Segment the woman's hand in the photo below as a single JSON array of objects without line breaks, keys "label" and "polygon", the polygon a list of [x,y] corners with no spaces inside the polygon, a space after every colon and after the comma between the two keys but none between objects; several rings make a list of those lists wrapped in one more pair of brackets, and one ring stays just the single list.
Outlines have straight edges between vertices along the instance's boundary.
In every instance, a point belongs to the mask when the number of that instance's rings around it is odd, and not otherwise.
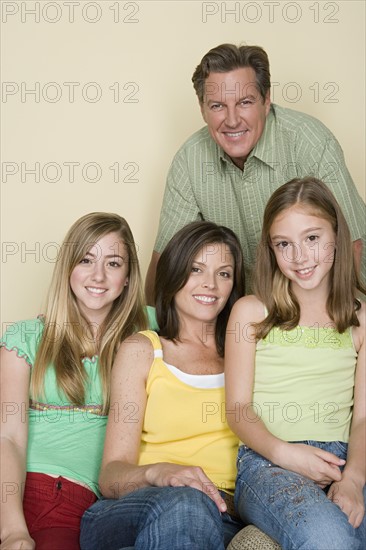
[{"label": "woman's hand", "polygon": [[349,523],[355,528],[359,527],[361,523],[365,513],[363,494],[363,488],[352,479],[343,477],[341,481],[333,482],[327,494],[328,498],[333,502],[347,515]]},{"label": "woman's hand", "polygon": [[318,485],[323,488],[336,481],[340,481],[342,477],[340,466],[345,465],[345,460],[339,458],[334,454],[316,447],[304,444],[296,444],[291,443],[286,446],[286,451],[280,465],[282,467],[300,474],[312,480]]},{"label": "woman's hand", "polygon": [[149,485],[161,487],[167,486],[178,487],[188,486],[199,490],[208,495],[216,504],[220,512],[226,512],[227,507],[217,488],[200,467],[192,466],[186,466],[170,463],[157,463],[149,466],[146,471],[146,478]]},{"label": "woman's hand", "polygon": [[35,543],[28,533],[10,533],[5,539],[1,541],[0,550],[35,550]]}]

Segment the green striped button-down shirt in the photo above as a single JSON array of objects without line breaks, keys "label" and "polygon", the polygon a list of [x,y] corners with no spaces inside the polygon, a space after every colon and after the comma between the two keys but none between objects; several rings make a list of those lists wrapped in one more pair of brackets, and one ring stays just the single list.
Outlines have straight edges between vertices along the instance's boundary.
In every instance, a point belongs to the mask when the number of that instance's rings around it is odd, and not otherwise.
[{"label": "green striped button-down shirt", "polygon": [[362,280],[366,281],[365,216],[365,206],[347,169],[341,147],[331,132],[318,120],[306,114],[272,104],[262,136],[246,160],[243,171],[238,168],[211,137],[206,126],[192,135],[183,145],[174,157],[168,175],[161,213],[158,234],[154,248],[157,252],[161,252],[169,240],[178,230],[189,222],[201,219],[212,221],[230,228],[237,234],[243,249],[248,293],[250,290],[250,275],[255,259],[256,246],[260,237],[264,208],[271,194],[282,184],[296,177],[314,176],[325,182],[333,192],[342,208],[354,240],[363,238]]}]

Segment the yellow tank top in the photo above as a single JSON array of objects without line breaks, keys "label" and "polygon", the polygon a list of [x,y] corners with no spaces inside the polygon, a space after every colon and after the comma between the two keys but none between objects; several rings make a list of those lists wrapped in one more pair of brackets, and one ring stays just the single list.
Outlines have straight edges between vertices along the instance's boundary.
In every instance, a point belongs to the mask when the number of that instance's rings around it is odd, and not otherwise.
[{"label": "yellow tank top", "polygon": [[141,441],[139,464],[143,465],[161,462],[170,462],[183,465],[200,466],[219,489],[231,492],[234,488],[236,473],[236,457],[238,446],[238,440],[228,427],[225,417],[224,394],[224,375],[192,375],[183,373],[174,367],[166,364],[163,359],[162,346],[158,335],[152,331],[143,331],[142,334],[149,338],[154,348],[154,360],[151,366],[147,381],[147,403]]}]

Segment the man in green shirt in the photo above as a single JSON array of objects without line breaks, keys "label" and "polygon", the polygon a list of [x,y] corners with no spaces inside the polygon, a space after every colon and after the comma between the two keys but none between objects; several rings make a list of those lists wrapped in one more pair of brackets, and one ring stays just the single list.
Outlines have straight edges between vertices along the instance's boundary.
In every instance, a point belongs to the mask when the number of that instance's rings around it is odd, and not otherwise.
[{"label": "man in green shirt", "polygon": [[333,135],[320,121],[306,114],[271,104],[269,61],[266,53],[261,47],[224,44],[212,49],[204,56],[194,72],[192,79],[206,126],[191,136],[175,155],[169,171],[160,218],[159,229],[146,279],[147,302],[152,304],[156,264],[162,251],[169,240],[181,227],[197,219],[210,220],[235,230],[242,245],[247,279],[246,292],[251,291],[250,277],[261,230],[264,208],[271,194],[283,183],[297,177],[314,176],[325,182],[335,195],[345,214],[353,239],[356,262],[361,270],[362,281],[366,280],[365,253],[361,262],[363,244],[365,240],[365,206],[346,167],[342,149]]}]

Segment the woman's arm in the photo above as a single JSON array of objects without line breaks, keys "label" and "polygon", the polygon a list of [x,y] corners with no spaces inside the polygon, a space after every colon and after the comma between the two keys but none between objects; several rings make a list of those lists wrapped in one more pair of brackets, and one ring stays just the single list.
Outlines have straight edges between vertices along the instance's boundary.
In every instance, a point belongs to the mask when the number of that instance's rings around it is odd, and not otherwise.
[{"label": "woman's arm", "polygon": [[[149,371],[154,358],[153,349],[149,340],[141,334],[137,334],[130,337],[124,341],[118,352],[112,372],[111,385],[111,407],[108,420],[104,452],[99,481],[101,491],[104,496],[110,498],[117,498],[130,492],[146,486],[191,486],[208,494],[214,501],[221,511],[226,511],[226,506],[214,484],[207,477],[201,468],[193,466],[183,466],[172,463],[161,463],[138,466],[142,430],[146,408],[146,383]],[[132,409],[134,414],[130,415]]]},{"label": "woman's arm", "polygon": [[28,431],[28,419],[30,368],[25,359],[17,357],[16,352],[1,348],[1,381],[0,385],[1,403],[1,466],[0,473],[2,497],[1,502],[1,530],[0,534],[1,544],[1,550],[33,549],[35,545],[29,534],[24,516],[22,502],[26,472],[26,455]]},{"label": "woman's arm", "polygon": [[355,375],[354,402],[351,429],[349,441],[346,465],[343,472],[341,481],[332,484],[328,493],[328,497],[338,505],[348,517],[351,524],[356,528],[361,524],[365,511],[363,492],[366,479],[365,465],[366,447],[366,353],[365,349],[366,313],[366,306],[364,303],[359,314],[360,326],[355,329],[353,333],[356,346],[358,349],[358,356]]},{"label": "woman's arm", "polygon": [[143,471],[137,466],[140,446],[141,435],[146,405],[146,382],[149,370],[153,360],[153,349],[147,338],[138,334],[126,339],[119,348],[112,371],[111,380],[111,402],[99,482],[102,494],[109,498],[116,498],[136,488],[144,486]]},{"label": "woman's arm", "polygon": [[234,306],[228,323],[225,350],[225,378],[227,419],[231,428],[246,445],[275,464],[283,468],[294,471],[311,479],[323,487],[335,480],[342,479],[339,466],[345,463],[333,454],[311,446],[299,444],[291,444],[272,435],[256,412],[252,405],[254,380],[256,345],[253,323],[257,323],[263,320],[264,316],[263,304],[254,296],[246,296],[238,301]]}]

